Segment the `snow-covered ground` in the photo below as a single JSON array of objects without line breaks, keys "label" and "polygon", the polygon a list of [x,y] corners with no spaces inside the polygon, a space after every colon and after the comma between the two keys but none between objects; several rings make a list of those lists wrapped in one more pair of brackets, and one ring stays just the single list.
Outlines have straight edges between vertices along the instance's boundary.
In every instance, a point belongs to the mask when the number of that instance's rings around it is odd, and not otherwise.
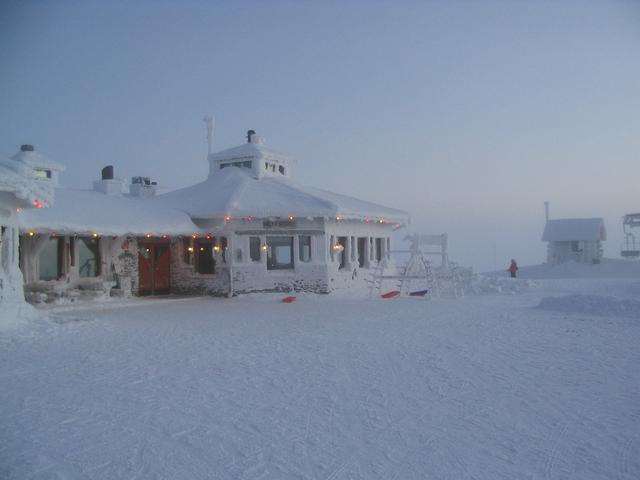
[{"label": "snow-covered ground", "polygon": [[640,479],[640,279],[584,279],[517,281],[497,294],[468,296],[462,299],[351,299],[338,296],[302,296],[293,304],[278,303],[279,296],[260,295],[226,299],[151,299],[80,309],[52,309],[49,316],[24,328],[0,331],[0,479],[455,479]]}]

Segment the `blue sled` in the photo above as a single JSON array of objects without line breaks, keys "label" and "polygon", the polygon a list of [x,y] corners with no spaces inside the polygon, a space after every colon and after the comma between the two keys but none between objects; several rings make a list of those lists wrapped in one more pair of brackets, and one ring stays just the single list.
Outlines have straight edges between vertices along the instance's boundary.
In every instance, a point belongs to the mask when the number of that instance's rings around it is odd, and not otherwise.
[{"label": "blue sled", "polygon": [[422,290],[411,292],[408,294],[411,296],[424,296],[430,291],[427,289],[423,290]]}]

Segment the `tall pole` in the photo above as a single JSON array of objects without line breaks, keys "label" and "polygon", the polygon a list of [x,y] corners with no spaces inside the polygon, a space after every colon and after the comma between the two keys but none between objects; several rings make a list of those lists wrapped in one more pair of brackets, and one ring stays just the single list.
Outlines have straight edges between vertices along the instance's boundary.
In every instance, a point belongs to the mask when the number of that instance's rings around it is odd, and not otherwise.
[{"label": "tall pole", "polygon": [[545,201],[544,203],[545,207],[545,219],[547,223],[549,220],[549,201]]},{"label": "tall pole", "polygon": [[211,155],[212,151],[213,139],[214,119],[213,116],[209,115],[205,115],[203,119],[207,126],[207,137],[208,151],[208,155]]},{"label": "tall pole", "polygon": [[495,242],[493,245],[493,255],[494,271],[497,271],[497,250]]}]

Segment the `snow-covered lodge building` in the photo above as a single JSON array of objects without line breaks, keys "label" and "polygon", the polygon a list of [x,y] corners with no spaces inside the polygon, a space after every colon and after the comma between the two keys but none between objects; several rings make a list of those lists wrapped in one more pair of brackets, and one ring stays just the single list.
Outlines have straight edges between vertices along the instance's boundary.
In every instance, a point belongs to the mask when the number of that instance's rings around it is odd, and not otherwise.
[{"label": "snow-covered lodge building", "polygon": [[208,155],[209,177],[202,183],[157,196],[154,184],[144,177],[134,177],[130,186],[115,178],[111,166],[103,169],[102,179],[95,182],[93,190],[56,189],[56,204],[54,208],[21,212],[19,220],[22,233],[21,266],[25,275],[27,298],[33,301],[50,301],[64,297],[168,293],[225,295],[259,291],[310,291],[323,293],[360,284],[371,269],[390,266],[391,232],[409,222],[408,213],[342,195],[300,185],[292,179],[292,162],[290,158],[266,147],[260,137],[249,131],[246,144]]},{"label": "snow-covered lodge building", "polygon": [[21,210],[48,207],[52,205],[55,181],[59,172],[63,169],[61,165],[54,163],[35,153],[31,145],[23,145],[19,153],[8,159],[0,158],[0,311],[5,312],[18,308],[24,303],[23,284],[23,277],[19,267],[19,237],[18,214]]},{"label": "snow-covered lodge building", "polygon": [[542,238],[543,241],[548,242],[547,253],[547,263],[554,265],[570,261],[582,263],[599,263],[603,255],[602,242],[606,240],[606,232],[603,218],[573,218],[571,219],[561,219],[547,220]]}]

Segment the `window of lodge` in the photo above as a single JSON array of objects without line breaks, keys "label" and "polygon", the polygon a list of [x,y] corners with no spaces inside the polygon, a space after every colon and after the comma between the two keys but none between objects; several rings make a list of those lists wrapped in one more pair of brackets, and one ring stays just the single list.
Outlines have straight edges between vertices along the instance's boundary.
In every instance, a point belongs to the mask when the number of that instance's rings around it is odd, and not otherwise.
[{"label": "window of lodge", "polygon": [[311,261],[311,236],[307,235],[302,235],[298,237],[299,239],[299,260],[306,263]]},{"label": "window of lodge", "polygon": [[79,271],[79,276],[83,278],[94,277],[98,276],[100,272],[99,243],[99,239],[92,237],[78,237],[78,249],[79,263],[78,267]]},{"label": "window of lodge", "polygon": [[347,237],[338,237],[337,244],[341,246],[342,247],[338,253],[339,267],[339,269],[344,269],[346,266],[347,260],[346,249],[347,241]]},{"label": "window of lodge", "polygon": [[293,269],[293,236],[267,236],[267,270],[274,270]]},{"label": "window of lodge", "polygon": [[215,274],[215,260],[213,257],[213,246],[215,242],[214,238],[209,239],[205,238],[198,238],[195,243],[196,271],[200,274]]},{"label": "window of lodge", "polygon": [[255,262],[259,262],[261,258],[260,251],[261,242],[259,237],[251,236],[249,240],[250,259]]},{"label": "window of lodge", "polygon": [[39,279],[44,281],[57,280],[61,277],[62,272],[63,246],[63,239],[56,237],[50,237],[42,249],[39,254]]}]

